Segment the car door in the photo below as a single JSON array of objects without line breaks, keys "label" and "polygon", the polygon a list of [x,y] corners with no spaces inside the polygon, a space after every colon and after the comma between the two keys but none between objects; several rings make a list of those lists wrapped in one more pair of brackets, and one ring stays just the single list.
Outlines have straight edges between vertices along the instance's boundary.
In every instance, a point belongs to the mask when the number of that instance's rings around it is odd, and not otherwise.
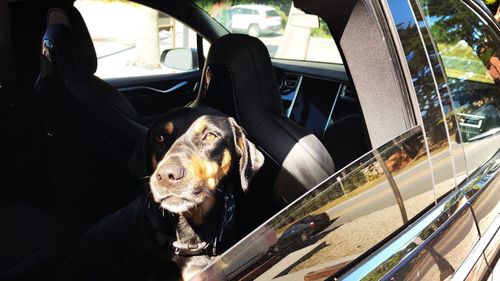
[{"label": "car door", "polygon": [[[101,1],[87,1],[81,0],[75,2],[75,6],[81,13],[85,20],[93,41],[96,50],[98,61],[98,67],[95,74],[123,93],[138,113],[140,122],[147,125],[157,116],[175,107],[184,106],[194,99],[196,95],[197,86],[200,80],[203,63],[203,50],[207,51],[209,46],[208,42],[192,29],[174,18],[158,10],[133,2]],[[169,63],[168,57],[173,57],[174,63]],[[172,51],[166,55],[165,51]],[[176,63],[180,61],[188,64]]]},{"label": "car door", "polygon": [[[489,271],[485,256],[496,257],[497,241],[485,249],[476,250],[481,241],[484,245],[490,242],[482,237],[493,236],[497,229],[496,211],[487,212],[493,230],[484,235],[478,230],[473,203],[467,193],[482,189],[494,193],[498,182],[498,142],[492,141],[487,149],[476,149],[477,155],[483,157],[476,168],[466,161],[467,149],[460,138],[458,122],[478,126],[477,120],[486,120],[484,111],[474,112],[473,121],[457,121],[455,105],[448,88],[443,86],[445,64],[439,59],[434,41],[419,7],[423,1],[389,1],[385,7],[374,0],[370,9],[358,2],[350,18],[353,30],[357,30],[373,16],[378,18],[378,24],[391,21],[378,27],[386,38],[398,38],[386,45],[401,79],[407,83],[410,99],[401,98],[405,103],[399,108],[385,106],[379,102],[378,106],[391,114],[378,114],[386,118],[386,125],[398,110],[408,113],[406,117],[412,123],[412,116],[404,108],[411,108],[417,118],[409,129],[365,154],[350,163],[266,222],[199,275],[199,280],[253,279],[262,280],[281,279],[322,280],[341,280],[442,279],[463,275],[463,262],[473,256],[469,264],[475,268],[465,270],[465,275],[482,276]],[[295,243],[284,249],[275,245],[283,245],[284,234],[298,224],[303,217],[325,214],[330,218],[328,226],[306,241]],[[279,80],[293,87],[284,93],[284,104],[288,114],[293,111],[296,100],[295,87],[312,74],[306,63],[285,63],[282,73],[286,74],[295,67],[295,78]],[[358,93],[358,98],[368,98],[359,92],[367,87],[377,88],[377,83],[359,82],[359,66],[352,65],[353,61],[368,67],[370,56],[363,56],[357,48],[361,42],[355,36],[350,50],[344,49]],[[367,128],[371,133],[376,125],[369,119],[370,107],[362,106]],[[490,194],[488,206],[495,210],[494,194]],[[371,95],[382,101],[384,95],[372,91]],[[364,33],[366,43],[370,45],[372,36]],[[344,30],[343,40],[354,34]],[[399,132],[399,128],[392,126],[392,133]],[[280,71],[275,55],[274,63]],[[320,74],[312,77],[319,81]],[[274,45],[267,44],[271,52]],[[436,16],[428,21],[435,23]],[[373,44],[373,54],[378,48]],[[349,42],[344,42],[343,47],[349,46]],[[376,142],[370,133],[372,144]],[[362,18],[356,26],[357,17]],[[329,104],[324,100],[319,104]]]}]

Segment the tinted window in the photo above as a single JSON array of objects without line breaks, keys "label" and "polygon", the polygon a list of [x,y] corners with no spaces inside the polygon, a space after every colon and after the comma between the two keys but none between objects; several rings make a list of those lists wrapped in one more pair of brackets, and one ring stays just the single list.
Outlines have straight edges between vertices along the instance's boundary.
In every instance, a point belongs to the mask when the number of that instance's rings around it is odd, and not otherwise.
[{"label": "tinted window", "polygon": [[278,277],[291,278],[290,280],[315,280],[313,276],[330,276],[377,244],[399,228],[406,224],[426,207],[435,202],[428,159],[423,142],[421,126],[412,129],[375,150],[333,175],[322,184],[313,189],[271,219],[218,259],[194,280],[255,280],[271,280]]},{"label": "tinted window", "polygon": [[276,11],[272,10],[268,10],[270,11],[266,11],[266,15],[270,17],[272,17],[279,16],[279,15]]},{"label": "tinted window", "polygon": [[[432,51],[432,45],[428,44],[424,44],[424,42],[430,42],[429,35],[426,31],[426,26],[422,19],[415,16],[412,11],[408,1],[393,0],[389,0],[388,3],[390,7],[394,22],[396,28],[403,48],[408,68],[410,72],[422,119],[422,123],[425,129],[426,143],[431,154],[431,163],[433,167],[434,179],[434,184],[437,198],[441,197],[455,187],[456,174],[454,174],[452,161],[461,157],[451,157],[461,151],[461,147],[450,146],[450,139],[446,128],[454,123],[452,119],[453,113],[447,114],[445,112],[446,108],[441,101],[451,100],[445,96],[447,93],[445,86],[441,86],[436,85],[436,78],[434,74],[440,72],[440,65],[434,56],[429,56],[428,51]],[[463,154],[461,159],[464,159]]]},{"label": "tinted window", "polygon": [[[457,123],[456,128],[450,128],[450,134],[455,136],[455,140],[464,142],[469,170],[474,170],[498,150],[500,140],[497,135],[493,136],[500,131],[500,40],[495,30],[473,10],[460,1],[438,1],[422,0],[422,9],[436,44],[446,75],[448,88],[453,102]],[[491,137],[482,141],[481,150],[473,149],[467,143],[476,141],[487,137]]]}]

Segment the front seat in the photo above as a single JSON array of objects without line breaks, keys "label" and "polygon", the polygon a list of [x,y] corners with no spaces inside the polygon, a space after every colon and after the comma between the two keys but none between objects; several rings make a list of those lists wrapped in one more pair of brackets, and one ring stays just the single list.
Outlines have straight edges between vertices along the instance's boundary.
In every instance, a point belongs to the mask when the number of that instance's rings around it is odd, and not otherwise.
[{"label": "front seat", "polygon": [[271,189],[275,199],[285,203],[289,203],[334,173],[334,164],[328,152],[316,137],[286,117],[283,112],[281,97],[274,71],[267,49],[261,41],[253,37],[240,34],[227,34],[212,44],[207,58],[199,93],[194,106],[200,105],[211,106],[235,118],[243,127],[250,140],[260,148],[266,157],[264,169],[268,172],[257,181],[253,181],[250,188]]},{"label": "front seat", "polygon": [[46,137],[47,141],[47,158],[50,168],[52,192],[51,203],[56,206],[56,211],[64,218],[80,227],[85,228],[95,223],[99,218],[131,201],[138,193],[136,180],[128,170],[127,162],[136,147],[146,134],[146,129],[136,121],[138,117],[133,107],[122,94],[107,83],[94,75],[97,67],[97,57],[91,38],[82,17],[76,8],[69,6],[63,9],[49,9],[47,16],[47,27],[42,42],[40,74],[36,86],[37,91],[43,101]]}]

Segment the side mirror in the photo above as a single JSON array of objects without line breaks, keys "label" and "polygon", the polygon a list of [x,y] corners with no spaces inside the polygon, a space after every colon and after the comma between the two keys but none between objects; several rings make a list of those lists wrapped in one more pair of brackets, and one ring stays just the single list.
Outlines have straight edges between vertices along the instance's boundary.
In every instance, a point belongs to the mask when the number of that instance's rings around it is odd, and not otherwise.
[{"label": "side mirror", "polygon": [[292,14],[291,17],[290,22],[292,26],[308,28],[319,28],[319,20],[318,16],[310,14]]},{"label": "side mirror", "polygon": [[161,64],[167,67],[179,70],[187,71],[199,69],[197,51],[198,50],[190,48],[175,48],[173,49],[168,49],[163,51],[161,55],[160,60]]}]

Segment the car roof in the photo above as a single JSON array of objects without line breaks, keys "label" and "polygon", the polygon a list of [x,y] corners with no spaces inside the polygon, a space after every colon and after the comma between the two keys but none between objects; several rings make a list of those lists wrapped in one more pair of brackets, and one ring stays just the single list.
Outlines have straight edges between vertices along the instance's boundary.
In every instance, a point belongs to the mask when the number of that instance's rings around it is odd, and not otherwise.
[{"label": "car roof", "polygon": [[231,7],[231,9],[236,8],[243,8],[259,10],[264,11],[275,10],[275,8],[270,6],[259,4],[243,4],[239,5],[236,5]]}]

